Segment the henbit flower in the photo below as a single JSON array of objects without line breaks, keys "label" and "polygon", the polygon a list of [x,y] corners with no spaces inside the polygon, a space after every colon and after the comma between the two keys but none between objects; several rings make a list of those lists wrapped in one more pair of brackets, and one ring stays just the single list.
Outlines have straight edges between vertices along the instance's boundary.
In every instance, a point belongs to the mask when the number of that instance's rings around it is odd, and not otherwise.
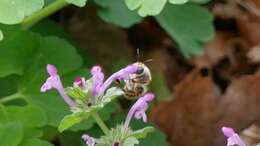
[{"label": "henbit flower", "polygon": [[133,116],[137,119],[141,119],[142,118],[144,122],[147,122],[147,118],[146,113],[145,113],[148,108],[149,107],[148,102],[152,101],[155,97],[154,94],[150,93],[146,93],[145,95],[139,98],[136,102],[131,108],[128,113],[126,120],[124,124],[125,129],[126,128],[128,127]]},{"label": "henbit flower", "polygon": [[101,67],[97,66],[95,66],[91,69],[91,73],[93,77],[93,86],[91,90],[92,96],[99,96],[103,95],[105,91],[110,85],[114,80],[118,79],[122,80],[126,80],[129,76],[129,75],[134,73],[138,70],[138,66],[134,64],[131,64],[124,68],[113,74],[103,83],[104,78],[104,74],[102,72]]},{"label": "henbit flower", "polygon": [[94,138],[89,136],[90,135],[84,134],[83,133],[82,138],[85,142],[87,146],[94,146],[95,144],[95,139]]},{"label": "henbit flower", "polygon": [[234,145],[242,146],[246,146],[244,142],[242,141],[237,133],[235,133],[233,129],[229,127],[222,127],[222,131],[224,135],[228,138],[227,141],[227,146],[236,146]]},{"label": "henbit flower", "polygon": [[103,85],[104,77],[104,73],[102,72],[102,68],[99,66],[95,66],[93,67],[92,67],[91,71],[93,82],[93,84],[91,90],[91,95],[94,96],[98,96],[100,91],[101,86]]},{"label": "henbit flower", "polygon": [[71,107],[75,107],[75,105],[74,101],[71,100],[65,93],[62,83],[60,79],[60,75],[59,77],[58,72],[55,66],[50,64],[48,64],[47,67],[47,71],[50,76],[49,76],[45,82],[41,87],[41,92],[45,92],[49,90],[54,88],[55,89],[56,89],[63,98],[66,103]]}]

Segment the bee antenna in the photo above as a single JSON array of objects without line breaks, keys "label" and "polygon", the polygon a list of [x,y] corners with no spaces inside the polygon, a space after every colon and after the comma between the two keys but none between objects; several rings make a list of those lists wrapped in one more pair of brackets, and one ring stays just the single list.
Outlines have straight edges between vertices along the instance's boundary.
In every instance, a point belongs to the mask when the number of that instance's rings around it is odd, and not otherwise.
[{"label": "bee antenna", "polygon": [[154,60],[152,59],[148,59],[142,62],[145,62],[143,63],[151,62]]},{"label": "bee antenna", "polygon": [[140,60],[140,49],[138,47],[136,51],[137,55],[137,62],[141,61]]}]

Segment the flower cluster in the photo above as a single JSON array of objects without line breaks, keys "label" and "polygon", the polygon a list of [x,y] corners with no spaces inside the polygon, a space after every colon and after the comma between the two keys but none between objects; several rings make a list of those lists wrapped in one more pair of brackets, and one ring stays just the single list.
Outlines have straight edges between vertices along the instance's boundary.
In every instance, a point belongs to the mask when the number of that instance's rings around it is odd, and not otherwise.
[{"label": "flower cluster", "polygon": [[[121,95],[124,93],[120,88],[119,92],[116,87],[108,88],[115,80],[127,81],[131,75],[135,74],[138,70],[138,64],[133,64],[129,65],[113,74],[105,80],[105,77],[100,66],[96,66],[92,67],[91,72],[92,77],[86,81],[84,77],[76,77],[72,87],[64,88],[57,70],[55,66],[48,64],[47,69],[49,76],[41,88],[41,92],[45,92],[51,89],[56,89],[63,99],[69,106],[74,114],[64,117],[59,127],[60,132],[64,130],[77,123],[70,123],[71,121],[75,121],[79,122],[83,119],[86,119],[91,113],[96,115],[98,110],[102,109],[104,105],[110,102],[115,96]],[[133,131],[129,125],[133,116],[137,119],[141,119],[145,122],[147,122],[147,118],[146,111],[149,107],[149,103],[155,98],[154,94],[150,93],[146,93],[136,101],[130,109],[126,118],[124,124],[120,125],[115,128],[104,130],[105,136],[101,136],[101,139],[96,139],[86,134],[82,135],[82,138],[85,142],[87,146],[96,146],[111,145],[118,146],[131,141],[133,145],[138,143],[137,139],[145,137],[147,133],[151,132],[154,129],[151,127],[146,127],[140,130]],[[101,126],[102,131],[105,128]],[[78,120],[70,120],[74,118]],[[101,121],[96,120],[97,123]],[[95,116],[92,117],[95,119]]]},{"label": "flower cluster", "polygon": [[[99,66],[94,66],[91,70],[92,78],[89,80],[85,81],[85,79],[81,77],[76,77],[74,82],[74,86],[72,88],[68,88],[68,93],[65,92],[63,85],[58,74],[58,72],[55,66],[53,65],[48,64],[47,67],[47,71],[49,75],[49,76],[46,81],[42,86],[41,88],[41,92],[45,92],[51,89],[56,89],[67,104],[73,109],[75,109],[79,104],[75,103],[68,95],[73,95],[70,97],[74,98],[78,98],[82,97],[84,101],[82,102],[87,103],[93,105],[93,104],[97,104],[97,99],[100,99],[111,84],[114,81],[118,79],[124,79],[128,78],[130,74],[132,74],[136,72],[138,68],[138,66],[133,64],[126,67],[120,70],[112,75],[104,82],[104,73],[102,72],[102,68]],[[93,98],[89,98],[88,94],[89,90],[90,88],[91,97]],[[75,100],[78,101],[80,100]]]},{"label": "flower cluster", "polygon": [[[114,129],[111,129],[110,133],[104,138],[95,141],[94,138],[91,137],[86,134],[84,134],[82,138],[86,143],[89,146],[93,146],[93,143],[96,143],[96,145],[107,145],[113,143],[114,146],[117,146],[122,144],[123,142],[124,144],[124,140],[128,138],[134,138],[135,131],[134,133],[129,126],[130,122],[133,117],[133,116],[137,119],[143,119],[144,122],[147,122],[147,118],[146,113],[145,113],[148,108],[148,102],[152,101],[154,99],[154,95],[151,93],[146,93],[145,95],[139,98],[136,102],[130,109],[128,113],[125,121],[123,125],[121,125]],[[148,130],[150,132],[151,129],[147,127],[143,129],[144,134],[146,132],[148,132],[144,130]]]}]

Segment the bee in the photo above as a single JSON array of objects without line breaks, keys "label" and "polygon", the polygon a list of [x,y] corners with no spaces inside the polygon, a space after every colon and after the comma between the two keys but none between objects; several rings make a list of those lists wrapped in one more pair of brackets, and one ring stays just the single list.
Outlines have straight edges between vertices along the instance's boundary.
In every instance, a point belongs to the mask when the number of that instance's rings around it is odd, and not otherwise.
[{"label": "bee", "polygon": [[[136,73],[130,74],[128,78],[124,80],[124,88],[123,86],[124,96],[128,99],[135,99],[143,95],[147,92],[147,87],[150,83],[152,79],[151,73],[149,68],[143,63],[148,62],[152,61],[151,60],[152,59],[142,62],[138,61],[134,63],[132,64],[138,66]],[[118,84],[122,82],[120,80],[116,80],[117,85]],[[138,60],[139,60],[139,49],[137,49]]]},{"label": "bee", "polygon": [[123,89],[124,93],[124,96],[128,99],[135,99],[143,95],[147,92],[147,87],[150,83],[152,79],[151,73],[150,70],[144,63],[140,62],[137,62],[133,64],[138,66],[136,73],[130,74],[129,78],[125,80],[125,84]]}]

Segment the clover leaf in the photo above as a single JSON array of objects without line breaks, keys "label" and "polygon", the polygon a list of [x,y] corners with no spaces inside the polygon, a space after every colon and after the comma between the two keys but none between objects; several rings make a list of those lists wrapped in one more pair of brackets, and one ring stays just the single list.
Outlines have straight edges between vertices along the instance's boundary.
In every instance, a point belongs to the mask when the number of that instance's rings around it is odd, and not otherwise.
[{"label": "clover leaf", "polygon": [[135,24],[140,22],[142,19],[136,12],[129,10],[123,0],[105,0],[107,1],[101,0],[95,0],[93,1],[101,7],[99,8],[98,9],[98,15],[105,21],[122,27],[127,28]]},{"label": "clover leaf", "polygon": [[66,0],[67,2],[75,5],[79,7],[82,7],[86,5],[87,0]]},{"label": "clover leaf", "polygon": [[214,34],[213,21],[213,16],[205,9],[199,6],[190,4],[187,4],[183,5],[167,5],[160,15],[156,16],[156,19],[163,29],[178,43],[180,50],[185,57],[188,58],[192,56],[193,55],[199,55],[203,53],[203,43],[212,39]]},{"label": "clover leaf", "polygon": [[0,23],[9,24],[16,24],[22,22],[25,17],[30,15],[36,11],[41,9],[42,8],[44,4],[44,0],[1,0],[0,3]]}]

